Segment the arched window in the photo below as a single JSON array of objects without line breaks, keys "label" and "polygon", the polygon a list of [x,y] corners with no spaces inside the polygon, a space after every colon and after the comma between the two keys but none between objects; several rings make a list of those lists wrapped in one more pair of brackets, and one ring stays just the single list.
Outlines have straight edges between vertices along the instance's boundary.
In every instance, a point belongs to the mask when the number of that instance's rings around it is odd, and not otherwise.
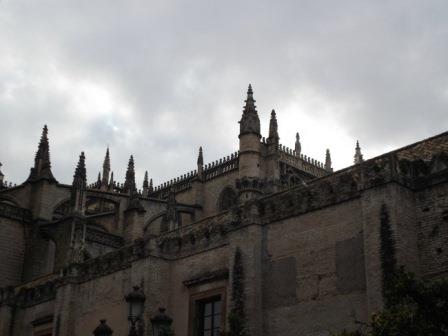
[{"label": "arched window", "polygon": [[222,190],[222,191],[218,199],[218,209],[219,211],[223,211],[227,210],[231,208],[237,204],[237,195],[235,191],[232,187],[228,186]]}]

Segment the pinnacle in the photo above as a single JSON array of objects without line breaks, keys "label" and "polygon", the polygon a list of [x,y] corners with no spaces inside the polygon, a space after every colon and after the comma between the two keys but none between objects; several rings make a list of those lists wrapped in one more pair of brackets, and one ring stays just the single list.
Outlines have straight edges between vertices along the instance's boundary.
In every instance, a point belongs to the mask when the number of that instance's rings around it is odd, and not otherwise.
[{"label": "pinnacle", "polygon": [[110,170],[110,158],[109,147],[107,147],[106,153],[103,165],[104,168],[109,168]]},{"label": "pinnacle", "polygon": [[354,160],[354,164],[359,164],[363,162],[363,157],[359,143],[359,142],[357,139],[355,150]]},{"label": "pinnacle", "polygon": [[86,181],[86,173],[85,156],[84,152],[81,152],[75,171],[73,182],[73,185],[80,183],[85,183]]},{"label": "pinnacle", "polygon": [[251,84],[249,84],[247,94],[247,98],[245,101],[245,105],[243,109],[243,114],[241,120],[239,121],[240,125],[240,135],[252,133],[258,135],[260,138],[260,123],[258,115],[255,104],[255,100],[253,98],[253,92]]},{"label": "pinnacle", "polygon": [[28,180],[33,181],[41,178],[46,179],[50,181],[56,182],[56,180],[53,176],[51,170],[51,166],[49,148],[48,133],[48,129],[47,125],[44,125],[38,147],[38,149],[35,155],[35,159],[34,166],[31,170],[30,176],[29,176]]},{"label": "pinnacle", "polygon": [[250,83],[248,89],[247,94],[247,98],[245,101],[244,113],[248,112],[252,112],[257,113],[256,110],[255,101],[253,98],[253,92],[251,84]]},{"label": "pinnacle", "polygon": [[279,138],[278,131],[278,126],[277,122],[276,113],[274,109],[272,109],[271,114],[270,122],[269,127],[269,141],[277,144],[278,145]]},{"label": "pinnacle", "polygon": [[133,155],[131,155],[128,163],[128,167],[126,172],[125,183],[124,188],[125,186],[125,190],[131,192],[131,193],[135,191],[136,187],[135,179],[134,160]]},{"label": "pinnacle", "polygon": [[202,146],[199,147],[199,152],[197,162],[198,165],[203,165],[203,153]]},{"label": "pinnacle", "polygon": [[300,136],[298,132],[296,134],[295,149],[296,155],[299,156],[301,155],[301,149]]},{"label": "pinnacle", "polygon": [[326,170],[331,172],[332,170],[332,164],[330,150],[328,149],[326,149],[325,165],[324,167]]},{"label": "pinnacle", "polygon": [[49,164],[50,164],[49,151],[48,130],[47,125],[44,125],[42,132],[42,133],[38,147],[38,151],[36,152],[36,156],[35,160],[42,160]]},{"label": "pinnacle", "polygon": [[148,188],[148,171],[145,171],[145,173],[143,183],[143,188]]}]

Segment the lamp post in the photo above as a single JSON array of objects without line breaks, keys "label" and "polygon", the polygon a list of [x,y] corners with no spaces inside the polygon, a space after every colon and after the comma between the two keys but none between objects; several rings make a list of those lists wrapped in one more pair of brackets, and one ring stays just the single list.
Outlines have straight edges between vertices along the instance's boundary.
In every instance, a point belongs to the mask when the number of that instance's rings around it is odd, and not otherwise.
[{"label": "lamp post", "polygon": [[130,327],[129,336],[136,336],[143,335],[143,329],[140,323],[141,319],[143,313],[144,305],[146,298],[143,292],[139,286],[134,286],[132,291],[124,297],[126,301],[129,305],[129,314],[128,319],[130,322]]},{"label": "lamp post", "polygon": [[171,330],[171,325],[173,320],[165,313],[166,309],[161,307],[160,309],[159,307],[159,313],[152,318],[151,317],[151,322],[152,326],[153,336],[168,336],[173,335],[173,334]]},{"label": "lamp post", "polygon": [[113,332],[113,330],[106,324],[106,320],[105,319],[101,319],[103,320],[100,320],[100,325],[96,327],[93,333],[96,336],[111,336]]}]

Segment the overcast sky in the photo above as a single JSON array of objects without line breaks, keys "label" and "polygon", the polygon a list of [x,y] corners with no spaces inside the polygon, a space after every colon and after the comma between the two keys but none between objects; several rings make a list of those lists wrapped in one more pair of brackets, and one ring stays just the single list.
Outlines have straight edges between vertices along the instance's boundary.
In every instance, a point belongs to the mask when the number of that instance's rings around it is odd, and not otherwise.
[{"label": "overcast sky", "polygon": [[53,173],[60,182],[71,183],[79,153],[85,150],[89,182],[95,181],[102,164],[106,147],[110,145],[112,168],[118,181],[123,181],[129,155],[134,154],[137,172],[137,184],[141,186],[144,171],[148,170],[156,185],[195,168],[198,146],[203,145],[205,161],[210,162],[237,150],[240,118],[248,84],[252,83],[262,126],[263,136],[267,136],[270,110],[276,108],[281,143],[293,148],[296,130],[301,133],[303,153],[323,161],[326,147],[330,148],[335,169],[352,165],[355,142],[359,139],[365,159],[448,130],[448,1],[415,0],[275,1],[230,1],[196,0],[126,1],[0,0],[0,160],[6,179],[20,184],[28,177],[43,125],[48,124]]}]

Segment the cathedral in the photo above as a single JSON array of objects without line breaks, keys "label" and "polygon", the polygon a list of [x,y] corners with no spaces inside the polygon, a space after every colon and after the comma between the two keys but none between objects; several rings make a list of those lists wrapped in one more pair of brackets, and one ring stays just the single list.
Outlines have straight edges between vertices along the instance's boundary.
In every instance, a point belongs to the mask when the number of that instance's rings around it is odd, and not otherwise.
[{"label": "cathedral", "polygon": [[275,110],[271,111],[268,136],[263,138],[251,85],[249,86],[239,126],[239,147],[235,152],[207,164],[200,147],[195,169],[155,187],[146,172],[142,188],[135,183],[134,158],[130,157],[124,182],[118,182],[111,169],[109,147],[105,154],[102,172],[94,183],[86,183],[86,155],[80,153],[71,185],[59,183],[51,168],[49,130],[44,126],[29,177],[21,185],[10,185],[0,171],[0,335],[32,336],[149,335],[203,336],[236,335],[265,336],[323,336],[346,329],[353,330],[383,308],[384,295],[383,290],[391,265],[403,266],[425,280],[448,276],[448,133],[443,133],[365,161],[357,142],[353,166],[333,172],[329,150],[323,163],[303,154],[298,133],[294,150],[280,144]]}]

